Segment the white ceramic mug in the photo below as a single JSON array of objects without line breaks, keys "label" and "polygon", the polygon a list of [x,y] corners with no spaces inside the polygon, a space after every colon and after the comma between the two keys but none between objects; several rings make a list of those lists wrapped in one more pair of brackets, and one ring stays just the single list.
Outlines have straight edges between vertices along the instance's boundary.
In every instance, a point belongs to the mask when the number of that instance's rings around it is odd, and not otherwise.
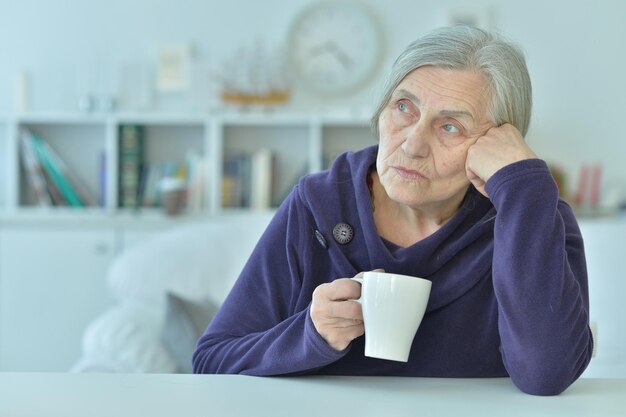
[{"label": "white ceramic mug", "polygon": [[357,300],[362,306],[365,330],[365,356],[396,361],[407,362],[414,337],[425,312],[429,297],[432,283],[428,280],[416,277],[375,271],[367,271],[360,277],[351,278],[362,284],[361,298]]}]

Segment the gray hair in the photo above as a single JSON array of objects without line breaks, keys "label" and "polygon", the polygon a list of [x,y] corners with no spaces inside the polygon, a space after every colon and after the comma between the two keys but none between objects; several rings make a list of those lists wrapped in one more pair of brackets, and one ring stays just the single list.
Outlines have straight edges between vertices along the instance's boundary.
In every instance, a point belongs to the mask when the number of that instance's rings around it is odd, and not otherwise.
[{"label": "gray hair", "polygon": [[459,25],[437,29],[411,43],[395,61],[384,85],[382,98],[376,111],[371,120],[372,130],[377,138],[379,134],[378,119],[389,102],[394,91],[404,78],[417,68],[428,65],[455,70],[477,70],[482,72],[487,78],[491,95],[488,111],[492,122],[497,126],[507,122],[514,126],[525,136],[529,126],[532,103],[532,88],[523,53],[518,47],[494,33],[470,26]]}]

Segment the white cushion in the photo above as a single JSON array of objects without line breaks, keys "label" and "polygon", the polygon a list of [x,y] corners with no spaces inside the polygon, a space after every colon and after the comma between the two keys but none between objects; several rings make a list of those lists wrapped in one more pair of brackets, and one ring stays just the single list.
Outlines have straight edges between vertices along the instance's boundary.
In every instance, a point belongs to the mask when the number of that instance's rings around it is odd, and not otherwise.
[{"label": "white cushion", "polygon": [[138,304],[121,303],[110,308],[90,323],[83,335],[82,346],[83,355],[80,362],[74,366],[73,371],[147,372],[169,373],[177,371],[177,363],[160,342],[164,314],[153,306]]},{"label": "white cushion", "polygon": [[199,339],[214,316],[218,307],[212,300],[206,299],[197,301],[184,298],[172,293],[168,293],[167,301],[161,337],[161,342],[171,356],[176,361],[178,371],[182,373],[190,373],[193,371],[192,366],[192,357]]},{"label": "white cushion", "polygon": [[[141,241],[126,250],[115,259],[108,271],[107,283],[118,303],[90,322],[83,336],[82,356],[71,370],[75,372],[152,372],[169,373],[181,371],[180,358],[163,343],[165,309],[168,291],[181,297],[197,301],[209,298],[220,304],[227,294],[271,218],[272,214],[267,212],[243,218],[216,218],[209,222],[183,225]],[[170,320],[169,335],[173,325]]]},{"label": "white cushion", "polygon": [[224,299],[240,272],[271,217],[270,212],[244,218],[222,218],[206,223],[184,225],[149,238],[133,246],[116,258],[109,269],[107,279],[109,287],[116,299],[154,304],[163,309],[167,293],[172,292],[191,299],[211,298],[219,303]]}]

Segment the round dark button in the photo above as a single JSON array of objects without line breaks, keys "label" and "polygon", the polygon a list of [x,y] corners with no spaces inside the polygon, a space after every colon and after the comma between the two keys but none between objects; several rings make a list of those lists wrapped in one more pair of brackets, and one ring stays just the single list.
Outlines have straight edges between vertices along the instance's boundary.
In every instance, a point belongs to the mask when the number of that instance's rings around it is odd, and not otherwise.
[{"label": "round dark button", "polygon": [[350,242],[354,235],[354,231],[352,227],[348,224],[343,222],[336,225],[333,230],[333,235],[336,241],[341,244],[344,245]]}]

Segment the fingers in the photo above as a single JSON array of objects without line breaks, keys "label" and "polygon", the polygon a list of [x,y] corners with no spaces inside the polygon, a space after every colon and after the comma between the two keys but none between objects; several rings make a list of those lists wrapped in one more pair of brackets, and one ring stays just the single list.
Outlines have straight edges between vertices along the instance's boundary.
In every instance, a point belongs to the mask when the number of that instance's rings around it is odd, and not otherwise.
[{"label": "fingers", "polygon": [[364,326],[362,322],[357,324],[347,327],[339,329],[341,331],[336,331],[325,333],[320,333],[320,334],[326,342],[330,346],[337,351],[342,351],[346,349],[353,340],[360,336],[364,334]]},{"label": "fingers", "polygon": [[[364,334],[364,329],[361,305],[356,300],[361,296],[361,286],[358,282],[348,278],[341,278],[332,282],[319,285],[314,291],[310,311],[311,318],[316,329],[323,339],[335,350],[342,351],[356,338]],[[360,277],[363,273],[359,273],[354,277]]]},{"label": "fingers", "polygon": [[349,327],[349,326],[362,323],[363,319],[361,305],[357,302],[349,300],[348,301],[332,302],[328,303],[328,318],[332,319],[338,327]]},{"label": "fingers", "polygon": [[323,298],[332,301],[341,301],[358,299],[360,296],[360,284],[352,279],[346,278],[341,278],[326,284],[323,284],[317,287],[313,294],[313,298],[316,298],[316,294],[319,298]]},{"label": "fingers", "polygon": [[485,189],[485,185],[487,184],[466,165],[466,173],[467,177],[469,180],[480,193],[486,197],[489,198],[489,197]]},{"label": "fingers", "polygon": [[531,149],[526,144],[521,134],[515,127],[510,124],[504,124],[500,126],[490,128],[483,136],[479,137],[473,145],[468,148],[466,162],[466,173],[469,180],[482,194],[487,195],[483,188],[485,184],[495,172],[508,165],[518,161],[537,157]]},{"label": "fingers", "polygon": [[334,349],[338,351],[343,351],[355,338],[364,334],[364,329],[361,306],[358,302],[349,300],[343,301],[332,301],[327,298],[320,298],[318,292],[318,296],[313,299],[310,308],[310,316],[315,328],[322,338]]},{"label": "fingers", "polygon": [[326,339],[327,343],[336,350],[339,351],[345,350],[353,340],[360,336],[364,334],[364,324],[361,322],[344,328],[339,332],[330,333]]},{"label": "fingers", "polygon": [[[340,278],[326,284],[323,284],[316,288],[314,295],[314,299],[317,291],[318,296],[327,298],[333,301],[355,300],[359,298],[361,290],[360,288],[360,284],[349,278]],[[361,278],[364,272],[363,271],[356,274],[353,278]],[[377,268],[372,271],[376,272],[384,272],[384,269]]]}]

